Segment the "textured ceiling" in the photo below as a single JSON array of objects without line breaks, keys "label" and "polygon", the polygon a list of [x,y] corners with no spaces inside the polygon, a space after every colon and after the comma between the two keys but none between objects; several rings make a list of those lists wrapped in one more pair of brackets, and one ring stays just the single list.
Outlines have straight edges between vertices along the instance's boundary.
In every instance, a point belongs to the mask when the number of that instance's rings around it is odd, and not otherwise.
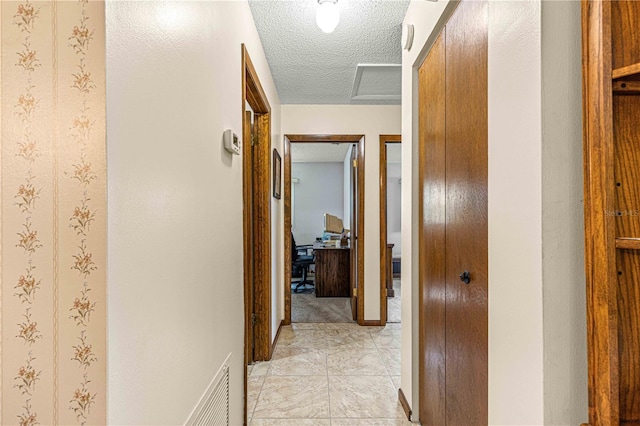
[{"label": "textured ceiling", "polygon": [[349,147],[351,143],[341,143],[337,144],[329,143],[291,143],[291,162],[343,162]]},{"label": "textured ceiling", "polygon": [[340,11],[340,22],[333,33],[325,34],[316,26],[315,15],[318,5],[317,0],[248,0],[282,104],[400,104],[400,68],[388,69],[358,79],[365,87],[353,88],[358,64],[401,64],[401,27],[409,2],[405,0],[337,0]]}]

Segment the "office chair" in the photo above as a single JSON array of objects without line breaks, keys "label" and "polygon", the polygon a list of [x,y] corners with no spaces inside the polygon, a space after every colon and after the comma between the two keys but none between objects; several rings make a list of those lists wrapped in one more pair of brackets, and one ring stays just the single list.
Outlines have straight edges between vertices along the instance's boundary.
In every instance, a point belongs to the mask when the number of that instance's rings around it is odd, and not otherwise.
[{"label": "office chair", "polygon": [[300,291],[300,287],[304,287],[308,284],[312,286],[314,285],[313,281],[310,281],[307,276],[310,265],[315,264],[315,259],[313,255],[307,255],[307,250],[313,246],[309,245],[305,245],[297,246],[292,232],[291,234],[292,242],[292,272],[297,269],[301,270],[302,276],[300,281],[292,281],[291,284],[296,284],[294,292],[299,293]]}]

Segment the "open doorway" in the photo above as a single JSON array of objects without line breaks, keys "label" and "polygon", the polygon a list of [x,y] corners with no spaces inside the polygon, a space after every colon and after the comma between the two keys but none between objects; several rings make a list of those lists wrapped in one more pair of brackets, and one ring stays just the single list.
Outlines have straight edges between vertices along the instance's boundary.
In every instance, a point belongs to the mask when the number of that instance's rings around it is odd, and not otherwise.
[{"label": "open doorway", "polygon": [[381,301],[381,321],[383,326],[386,322],[397,323],[401,322],[401,291],[400,284],[401,262],[401,172],[402,168],[401,157],[401,135],[380,135],[380,246],[381,260],[380,265],[381,271],[380,275]]},{"label": "open doorway", "polygon": [[359,284],[364,274],[363,250],[364,238],[364,176],[363,172],[364,156],[364,135],[286,135],[284,147],[284,196],[285,288],[285,325],[294,322],[332,322],[363,321],[363,288]]},{"label": "open doorway", "polygon": [[[244,44],[241,47],[242,69],[242,128],[243,194],[243,246],[245,337],[244,342],[244,394],[247,395],[248,365],[256,361],[270,360],[273,350],[271,332],[271,208],[270,173],[271,139],[270,133],[271,109]],[[247,423],[247,398],[244,398],[244,419]]]}]

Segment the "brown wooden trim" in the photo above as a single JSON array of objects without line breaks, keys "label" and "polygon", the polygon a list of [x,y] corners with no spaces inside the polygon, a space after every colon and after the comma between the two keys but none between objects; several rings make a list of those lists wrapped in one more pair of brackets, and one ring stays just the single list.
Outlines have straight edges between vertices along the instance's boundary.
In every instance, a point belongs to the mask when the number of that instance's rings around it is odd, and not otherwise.
[{"label": "brown wooden trim", "polygon": [[400,134],[393,134],[391,135],[380,135],[380,140],[389,143],[401,143],[402,139]]},{"label": "brown wooden trim", "polygon": [[614,197],[611,190],[614,186],[612,99],[611,3],[607,1],[584,1],[582,5],[583,108],[585,236],[585,262],[587,297],[587,326],[589,381],[589,422],[595,425],[610,425],[619,424],[619,406],[617,361],[618,357],[616,285],[608,285],[616,282],[615,237],[614,221],[610,220],[606,213],[615,210]]},{"label": "brown wooden trim", "polygon": [[382,323],[381,320],[364,320],[360,322],[359,321],[359,325],[364,326],[384,326],[386,325]]},{"label": "brown wooden trim", "polygon": [[357,146],[358,148],[358,174],[358,231],[357,235],[358,241],[358,284],[357,288],[358,324],[364,325],[364,302],[365,298],[364,287],[365,280],[364,261],[364,255],[366,250],[365,241],[365,164],[365,139],[363,135]]},{"label": "brown wooden trim", "polygon": [[401,388],[399,389],[398,390],[398,397],[406,416],[409,421],[411,421],[411,417],[412,413],[410,406]]},{"label": "brown wooden trim", "polygon": [[636,94],[640,94],[640,82],[636,81],[614,81],[613,84],[613,92],[616,94],[630,94],[628,95]]},{"label": "brown wooden trim", "polygon": [[[270,106],[244,43],[241,47],[242,114],[243,144],[243,256],[244,278],[244,314],[245,319],[244,356],[245,369],[244,376],[244,390],[246,396],[247,388],[247,371],[246,366],[250,360],[268,360],[271,356],[271,198],[270,184],[271,150]],[[248,126],[245,106],[247,101],[254,112],[254,134],[257,146],[252,145],[246,134]],[[250,356],[251,344],[249,340],[251,323],[252,309],[256,316],[256,325],[254,329],[254,356]],[[244,408],[244,423],[247,423],[247,410],[245,397]],[[253,301],[250,294],[254,289]]]},{"label": "brown wooden trim", "polygon": [[248,101],[255,113],[265,114],[271,112],[270,104],[261,84],[256,71],[251,60],[245,45],[242,43],[243,71],[243,87],[250,89],[244,93],[247,95],[243,98],[243,112],[244,110],[244,100]]},{"label": "brown wooden trim", "polygon": [[291,287],[292,262],[291,255],[292,251],[291,242],[291,226],[292,222],[291,213],[291,143],[287,136],[284,137],[283,158],[283,166],[284,174],[283,178],[284,208],[284,286],[284,303],[285,311],[283,320],[285,325],[291,325]]},{"label": "brown wooden trim", "polygon": [[640,250],[640,238],[616,238],[615,244],[616,248],[621,249]]},{"label": "brown wooden trim", "polygon": [[386,281],[387,275],[387,193],[386,141],[381,134],[380,139],[379,168],[380,166],[379,196],[380,200],[379,205],[380,210],[379,214],[380,218],[380,319],[381,325],[386,325],[387,317],[387,285]]},{"label": "brown wooden trim", "polygon": [[294,135],[284,134],[283,165],[284,175],[283,179],[284,185],[283,193],[285,206],[284,217],[284,269],[285,273],[284,284],[285,316],[283,321],[285,325],[291,324],[291,287],[290,283],[291,271],[291,209],[291,143],[333,143],[338,142],[357,143],[358,151],[358,168],[362,167],[358,174],[359,200],[359,216],[358,220],[359,224],[358,231],[360,249],[358,255],[358,273],[359,277],[357,302],[358,308],[358,324],[363,326],[364,318],[364,229],[364,135]]},{"label": "brown wooden trim", "polygon": [[271,208],[271,176],[272,152],[270,140],[270,114],[255,114],[254,119],[254,127],[257,140],[254,150],[254,212],[253,217],[254,227],[254,311],[257,318],[254,333],[255,337],[254,354],[255,360],[261,361],[270,360],[271,336]]},{"label": "brown wooden trim", "polygon": [[632,76],[640,74],[640,63],[636,63],[631,65],[615,69],[612,72],[612,78],[615,79]]},{"label": "brown wooden trim", "polygon": [[[350,243],[350,297],[351,317],[354,322],[358,320],[357,288],[358,282],[358,266],[357,257],[358,253],[357,234],[358,231],[354,224],[357,223],[357,218],[358,202],[357,195],[358,191],[357,184],[357,174],[358,176],[357,161],[358,153],[353,144],[349,158],[349,172],[350,192],[349,196],[350,222],[350,233],[349,237]],[[354,191],[353,185],[356,187]]]},{"label": "brown wooden trim", "polygon": [[364,136],[363,134],[357,135],[341,135],[321,134],[299,135],[295,135],[287,134],[286,136],[290,142],[295,143],[312,143],[325,142],[342,143],[340,142],[349,143],[359,143]]},{"label": "brown wooden trim", "polygon": [[380,135],[379,139],[380,145],[379,163],[380,171],[380,260],[380,317],[381,325],[386,325],[388,312],[387,311],[387,274],[388,276],[387,265],[389,259],[387,259],[387,165],[386,143],[401,143],[401,135]]},{"label": "brown wooden trim", "polygon": [[276,333],[275,337],[271,346],[270,353],[270,359],[273,355],[273,353],[277,344],[278,340],[280,336],[281,331],[284,324],[284,320],[281,320],[280,325],[279,323],[278,329]]}]

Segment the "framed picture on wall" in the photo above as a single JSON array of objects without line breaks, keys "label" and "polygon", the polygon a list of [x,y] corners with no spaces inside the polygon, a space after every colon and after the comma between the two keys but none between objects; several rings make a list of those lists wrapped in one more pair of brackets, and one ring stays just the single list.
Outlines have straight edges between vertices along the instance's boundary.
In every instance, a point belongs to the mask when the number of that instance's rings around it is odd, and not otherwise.
[{"label": "framed picture on wall", "polygon": [[276,149],[274,147],[273,152],[273,197],[277,199],[281,199],[281,157]]}]

